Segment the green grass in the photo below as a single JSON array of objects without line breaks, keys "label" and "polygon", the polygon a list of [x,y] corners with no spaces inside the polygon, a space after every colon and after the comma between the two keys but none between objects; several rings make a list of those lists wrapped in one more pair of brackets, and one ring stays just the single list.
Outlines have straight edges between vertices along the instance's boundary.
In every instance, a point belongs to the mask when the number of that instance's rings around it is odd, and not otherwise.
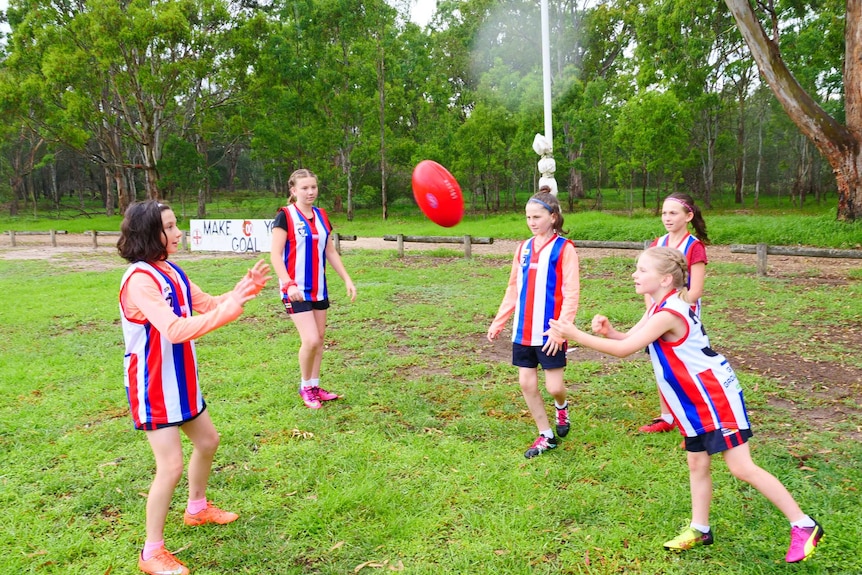
[{"label": "green grass", "polygon": [[[837,427],[815,426],[791,412],[769,407],[771,397],[790,398],[801,413],[824,408],[821,396],[796,393],[784,381],[740,372],[757,435],[752,442],[755,460],[786,483],[804,508],[823,523],[828,536],[813,560],[788,569],[783,563],[789,529],[781,514],[756,491],[732,478],[720,460],[714,462],[715,495],[712,522],[717,544],[681,555],[667,554],[660,545],[689,521],[688,479],[678,435],[643,436],[633,430],[654,414],[657,402],[651,368],[643,356],[627,362],[579,361],[575,351],[567,368],[573,431],[557,450],[529,462],[521,455],[535,436],[505,344],[490,346],[484,336],[505,289],[510,257],[456,258],[347,250],[343,258],[360,292],[352,305],[334,273],[323,373],[324,385],[347,396],[317,412],[303,408],[296,393],[298,339],[271,287],[248,305],[243,318],[198,340],[202,385],[221,440],[207,496],[242,516],[226,527],[183,528],[184,483],[177,489],[166,532],[167,544],[198,573],[346,574],[396,570],[414,574],[611,574],[767,573],[852,574],[862,572],[858,551],[862,446],[844,436],[862,425],[858,404],[846,405]],[[124,266],[116,256],[75,254],[48,261],[0,261],[0,511],[0,573],[136,574],[135,556],[143,541],[145,495],[153,474],[152,456],[143,434],[132,429],[122,382],[122,343],[115,295]],[[851,278],[841,287],[755,277],[753,270],[713,263],[709,280],[708,325],[718,350],[781,349],[805,341],[810,354],[837,354],[828,342],[815,337],[825,327],[858,331],[862,323],[862,284]],[[630,288],[630,258],[583,259],[580,323],[601,310],[623,326],[635,323],[643,304]],[[213,294],[229,290],[253,260],[239,256],[205,259],[180,254],[177,259],[194,281]],[[756,321],[738,330],[739,310],[754,314],[762,305],[777,321]],[[843,364],[860,367],[857,345],[854,357],[835,356]]]}]

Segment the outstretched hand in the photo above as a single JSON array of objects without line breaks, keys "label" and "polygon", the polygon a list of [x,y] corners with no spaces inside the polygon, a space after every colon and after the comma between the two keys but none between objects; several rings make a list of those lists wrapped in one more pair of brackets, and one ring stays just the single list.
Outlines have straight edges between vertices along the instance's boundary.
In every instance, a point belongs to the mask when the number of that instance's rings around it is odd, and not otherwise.
[{"label": "outstretched hand", "polygon": [[254,265],[236,285],[232,292],[233,297],[242,305],[254,298],[264,287],[271,277],[269,274],[270,266],[261,259]]},{"label": "outstretched hand", "polygon": [[607,337],[612,327],[608,318],[604,316],[600,315],[595,315],[592,320],[591,325],[592,332],[598,335]]},{"label": "outstretched hand", "polygon": [[248,270],[246,277],[252,280],[254,284],[262,289],[271,278],[269,265],[265,263],[263,259],[259,259],[252,268]]}]

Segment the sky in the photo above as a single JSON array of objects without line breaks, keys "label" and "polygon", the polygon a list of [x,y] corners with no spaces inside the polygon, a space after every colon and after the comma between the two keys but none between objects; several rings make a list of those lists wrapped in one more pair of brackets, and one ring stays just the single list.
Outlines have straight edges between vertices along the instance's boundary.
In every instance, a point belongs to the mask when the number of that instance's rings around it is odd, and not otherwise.
[{"label": "sky", "polygon": [[[423,26],[427,25],[433,16],[436,9],[436,0],[416,0],[411,10],[410,20],[418,25]],[[0,4],[5,4],[5,0],[0,0]]]}]

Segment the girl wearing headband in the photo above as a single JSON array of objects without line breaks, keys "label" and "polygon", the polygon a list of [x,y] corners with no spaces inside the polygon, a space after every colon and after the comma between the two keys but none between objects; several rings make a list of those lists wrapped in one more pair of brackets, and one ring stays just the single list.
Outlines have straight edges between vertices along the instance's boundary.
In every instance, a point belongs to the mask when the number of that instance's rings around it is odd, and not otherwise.
[{"label": "girl wearing headband", "polygon": [[[535,457],[558,446],[557,436],[564,437],[570,429],[566,387],[563,379],[567,345],[564,339],[544,336],[550,318],[558,318],[570,322],[574,320],[579,302],[579,260],[574,244],[563,237],[563,218],[557,198],[548,192],[539,192],[528,200],[525,209],[527,224],[533,234],[531,238],[520,243],[515,253],[506,292],[497,314],[488,330],[487,339],[492,342],[499,336],[509,317],[514,314],[512,363],[519,368],[519,380],[523,396],[540,433],[525,454],[527,458]],[[546,390],[554,398],[556,436],[551,426],[538,385],[538,365],[544,369]]]}]

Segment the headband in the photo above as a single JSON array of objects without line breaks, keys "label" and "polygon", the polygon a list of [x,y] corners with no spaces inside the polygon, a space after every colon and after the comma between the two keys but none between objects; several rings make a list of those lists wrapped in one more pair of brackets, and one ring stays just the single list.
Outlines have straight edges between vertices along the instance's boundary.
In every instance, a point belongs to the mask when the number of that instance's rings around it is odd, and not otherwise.
[{"label": "headband", "polygon": [[528,203],[532,202],[540,204],[542,206],[552,213],[554,212],[554,209],[547,203],[543,201],[536,198],[530,198],[528,202]]},{"label": "headband", "polygon": [[694,211],[692,207],[687,203],[683,200],[675,197],[668,197],[667,199],[677,202],[684,206],[689,212],[693,212]]}]

